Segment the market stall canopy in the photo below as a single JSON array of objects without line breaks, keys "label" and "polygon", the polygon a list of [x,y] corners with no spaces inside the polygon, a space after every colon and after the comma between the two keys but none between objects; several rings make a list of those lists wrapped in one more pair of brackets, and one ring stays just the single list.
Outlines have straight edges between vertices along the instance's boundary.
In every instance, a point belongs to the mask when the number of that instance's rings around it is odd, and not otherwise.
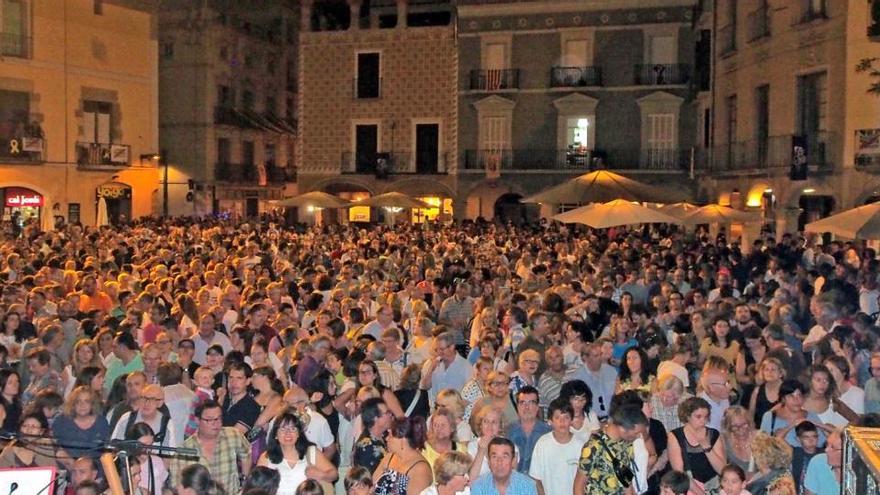
[{"label": "market stall canopy", "polygon": [[318,208],[326,208],[330,209],[337,208],[345,208],[351,205],[351,203],[337,196],[321,191],[314,191],[291,197],[280,200],[274,203],[278,207],[301,207],[310,206]]},{"label": "market stall canopy", "polygon": [[673,203],[688,200],[687,195],[678,190],[670,190],[645,184],[606,170],[597,170],[570,180],[523,199],[523,203],[566,204],[577,204],[602,203],[619,199],[631,201],[661,203]]},{"label": "market stall canopy", "polygon": [[762,220],[758,215],[740,210],[717,204],[711,204],[699,208],[682,218],[683,223],[690,225],[721,223],[739,223],[758,222]]},{"label": "market stall canopy", "polygon": [[637,203],[621,199],[617,199],[606,203],[593,204],[585,206],[556,215],[552,219],[565,223],[580,223],[595,228],[608,228],[618,226],[649,223],[681,223],[680,219],[655,209],[643,206]]},{"label": "market stall canopy", "polygon": [[390,192],[375,196],[349,204],[349,206],[365,206],[391,208],[432,208],[428,204],[419,200],[398,192]]},{"label": "market stall canopy", "polygon": [[858,207],[806,224],[805,232],[823,233],[827,232],[842,237],[852,239],[880,240],[880,202],[876,202]]}]

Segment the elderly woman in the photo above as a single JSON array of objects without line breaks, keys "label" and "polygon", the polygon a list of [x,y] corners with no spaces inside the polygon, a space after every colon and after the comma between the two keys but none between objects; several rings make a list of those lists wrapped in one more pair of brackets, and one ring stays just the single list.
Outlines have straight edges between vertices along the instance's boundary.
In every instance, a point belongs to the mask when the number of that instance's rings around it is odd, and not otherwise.
[{"label": "elderly woman", "polygon": [[518,391],[526,386],[531,386],[537,388],[537,381],[536,376],[541,360],[540,354],[535,349],[526,349],[520,353],[517,359],[518,365],[517,371],[513,373],[509,386],[511,394],[515,396]]},{"label": "elderly woman", "polygon": [[757,472],[748,484],[747,488],[752,495],[768,495],[768,487],[779,485],[781,479],[788,478],[792,482],[790,468],[792,460],[792,447],[785,442],[782,438],[771,436],[763,432],[758,432],[754,438],[752,449]]},{"label": "elderly woman", "polygon": [[747,473],[754,471],[753,465],[752,442],[756,432],[748,411],[740,406],[731,406],[725,411],[722,422],[722,433],[725,453],[728,463],[737,465]]},{"label": "elderly woman", "polygon": [[434,477],[434,484],[422,491],[419,495],[461,495],[469,492],[465,491],[469,484],[469,476],[468,471],[472,462],[471,458],[468,454],[455,451],[451,451],[440,456],[433,465]]},{"label": "elderly woman", "polygon": [[487,390],[489,392],[474,405],[474,411],[485,405],[489,405],[497,409],[505,420],[505,424],[511,424],[518,420],[517,412],[513,405],[509,391],[510,380],[507,374],[502,371],[492,371],[487,378],[488,385]]},{"label": "elderly woman", "polygon": [[467,452],[473,459],[469,473],[471,478],[475,479],[489,472],[488,445],[493,438],[500,436],[507,426],[498,410],[488,405],[475,408],[470,420],[470,424],[474,432],[479,436],[468,443]]},{"label": "elderly woman", "polygon": [[492,357],[480,356],[475,364],[473,377],[464,385],[461,392],[461,396],[465,403],[465,407],[463,417],[463,421],[468,421],[474,406],[476,402],[484,396],[484,390],[487,386],[488,375],[493,371],[493,362]]},{"label": "elderly woman", "polygon": [[678,413],[679,406],[685,397],[685,389],[683,383],[677,376],[669,374],[663,376],[656,382],[653,393],[651,396],[651,404],[653,411],[653,417],[661,422],[667,431],[671,431],[682,426]]},{"label": "elderly woman", "polygon": [[435,403],[435,407],[444,407],[451,412],[455,421],[454,428],[457,440],[466,443],[473,439],[474,436],[467,421],[464,420],[464,414],[466,403],[461,397],[457,391],[453,389],[443,389],[438,394]]}]

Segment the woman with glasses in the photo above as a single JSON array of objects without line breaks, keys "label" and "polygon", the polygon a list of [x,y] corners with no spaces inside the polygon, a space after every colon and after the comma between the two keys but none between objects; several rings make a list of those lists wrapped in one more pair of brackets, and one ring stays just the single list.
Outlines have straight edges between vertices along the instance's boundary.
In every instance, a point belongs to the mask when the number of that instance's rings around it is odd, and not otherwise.
[{"label": "woman with glasses", "polygon": [[724,413],[722,424],[722,433],[726,458],[728,463],[737,465],[747,474],[755,471],[752,451],[752,443],[755,437],[756,431],[751,419],[751,414],[744,408],[740,406],[730,406]]},{"label": "woman with glasses", "polygon": [[[475,479],[489,472],[488,445],[492,439],[503,435],[507,425],[499,411],[490,405],[483,405],[474,409],[469,422],[472,429],[478,436],[469,442],[467,446],[467,452],[473,459],[469,472],[471,478]],[[518,448],[515,448],[518,456]]]},{"label": "woman with glasses", "polygon": [[42,413],[38,412],[26,413],[22,417],[17,430],[21,437],[20,441],[10,443],[0,453],[0,468],[51,467],[57,467],[55,448],[50,439],[45,436],[49,429],[48,421]]},{"label": "woman with glasses", "polygon": [[286,412],[278,416],[269,434],[266,452],[261,455],[257,464],[277,470],[282,478],[277,495],[294,495],[298,486],[307,479],[313,479],[323,482],[332,482],[336,480],[337,472],[332,463],[306,438],[304,426],[298,415],[291,412]]},{"label": "woman with glasses", "polygon": [[468,492],[464,491],[469,486],[470,482],[468,471],[472,462],[471,457],[467,454],[462,452],[452,451],[443,454],[438,458],[433,467],[434,479],[434,484],[422,491],[419,495],[461,495]]},{"label": "woman with glasses", "polygon": [[489,374],[487,379],[488,385],[487,394],[485,395],[474,404],[474,411],[486,405],[496,408],[502,416],[506,424],[511,424],[518,420],[517,412],[511,399],[509,387],[510,380],[507,374],[502,371],[494,371]]},{"label": "woman with glasses", "polygon": [[52,432],[59,445],[70,457],[71,461],[83,456],[97,457],[98,453],[90,450],[102,445],[110,438],[111,432],[109,424],[100,411],[102,405],[100,396],[89,387],[79,386],[72,391],[63,407],[63,413],[57,416],[52,425]]},{"label": "woman with glasses", "polygon": [[404,417],[405,415],[397,398],[392,391],[381,383],[378,367],[375,362],[368,360],[363,360],[358,367],[358,374],[357,379],[360,386],[372,386],[380,391],[381,397],[395,417]]}]

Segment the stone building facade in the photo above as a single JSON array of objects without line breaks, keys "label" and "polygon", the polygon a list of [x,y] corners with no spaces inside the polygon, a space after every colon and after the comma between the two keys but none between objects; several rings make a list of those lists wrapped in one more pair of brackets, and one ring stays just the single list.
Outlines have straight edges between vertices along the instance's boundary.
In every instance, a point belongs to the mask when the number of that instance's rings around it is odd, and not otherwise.
[{"label": "stone building facade", "polygon": [[699,197],[761,212],[765,221],[779,234],[796,231],[809,221],[880,198],[880,150],[873,143],[880,134],[880,97],[867,94],[872,78],[855,70],[861,59],[880,56],[880,45],[870,42],[871,4],[859,1],[781,0],[746,2],[719,0],[707,3],[706,17],[712,26],[714,44],[711,134],[713,141],[705,169],[700,176]]},{"label": "stone building facade", "polygon": [[101,2],[72,2],[64,0],[23,0],[3,3],[0,15],[4,31],[0,35],[0,202],[3,222],[15,214],[50,229],[56,217],[94,226],[101,197],[107,208],[107,221],[117,222],[154,213],[158,189],[156,165],[151,159],[158,147],[156,102],[157,96],[157,44],[151,2],[117,0]]}]

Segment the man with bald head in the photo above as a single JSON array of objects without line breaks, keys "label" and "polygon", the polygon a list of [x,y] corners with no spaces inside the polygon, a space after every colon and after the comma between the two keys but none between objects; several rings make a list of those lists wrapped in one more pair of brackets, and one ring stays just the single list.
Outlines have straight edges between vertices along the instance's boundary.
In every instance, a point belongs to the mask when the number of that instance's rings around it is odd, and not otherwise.
[{"label": "man with bald head", "polygon": [[316,445],[321,449],[325,456],[332,457],[335,452],[335,440],[326,418],[312,409],[310,399],[306,391],[299,386],[293,385],[284,395],[283,400],[286,406],[290,409],[305,417],[309,418],[305,433],[308,440]]},{"label": "man with bald head", "polygon": [[154,431],[155,444],[170,447],[177,447],[177,437],[174,425],[171,421],[170,414],[164,404],[165,396],[161,386],[154,384],[148,384],[141,391],[140,399],[137,404],[136,410],[122,414],[112,434],[111,439],[124,439],[128,430],[136,423],[143,422],[149,425]]}]

